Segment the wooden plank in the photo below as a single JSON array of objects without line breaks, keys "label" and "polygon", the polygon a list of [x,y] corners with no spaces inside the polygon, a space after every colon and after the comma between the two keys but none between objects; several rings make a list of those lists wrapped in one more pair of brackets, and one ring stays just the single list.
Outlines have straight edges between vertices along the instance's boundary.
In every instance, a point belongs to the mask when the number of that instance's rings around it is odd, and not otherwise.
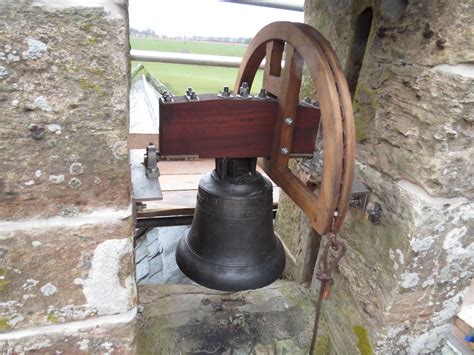
[{"label": "wooden plank", "polygon": [[131,133],[130,131],[129,136],[129,149],[145,149],[149,143],[153,143],[157,148],[158,150],[159,144],[159,137],[157,133]]},{"label": "wooden plank", "polygon": [[197,190],[200,180],[202,176],[201,174],[188,174],[184,175],[160,175],[160,182],[162,191],[172,191],[193,190]]},{"label": "wooden plank", "polygon": [[[272,139],[277,117],[278,101],[271,99],[222,99],[210,94],[201,96],[199,101],[188,102],[185,97],[175,97],[174,102],[160,103],[160,150],[163,155],[198,155],[202,158],[227,157],[270,157],[272,152]],[[320,113],[318,108],[299,105],[297,109],[291,154],[312,154],[314,150],[314,143],[319,123]]]},{"label": "wooden plank", "polygon": [[[189,190],[185,191],[163,191],[163,200],[157,201],[146,201],[146,208],[137,212],[137,217],[150,217],[163,214],[170,215],[184,214],[183,211],[194,213],[195,205],[196,207],[197,190]],[[280,192],[280,189],[274,187],[273,192],[273,207],[277,209]]]},{"label": "wooden plank", "polygon": [[203,174],[207,173],[211,171],[215,168],[215,159],[201,159],[194,161],[159,161],[158,165],[159,167],[161,176],[166,175],[176,175],[199,174]]}]

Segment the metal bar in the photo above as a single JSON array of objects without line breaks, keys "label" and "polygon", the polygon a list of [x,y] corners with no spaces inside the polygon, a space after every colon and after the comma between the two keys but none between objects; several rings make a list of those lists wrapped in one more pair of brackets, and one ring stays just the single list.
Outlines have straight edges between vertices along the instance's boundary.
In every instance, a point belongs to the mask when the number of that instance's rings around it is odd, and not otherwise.
[{"label": "metal bar", "polygon": [[149,228],[160,227],[171,226],[190,225],[193,219],[193,215],[182,215],[178,216],[154,217],[141,218],[137,218],[136,223],[136,228]]},{"label": "metal bar", "polygon": [[[174,215],[168,216],[137,218],[136,222],[135,227],[140,229],[147,228],[162,227],[171,226],[190,225],[193,220],[193,214],[188,215]],[[273,209],[273,218],[275,218],[277,209]]]},{"label": "metal bar", "polygon": [[219,0],[222,2],[236,3],[239,4],[256,6],[274,8],[295,11],[304,12],[304,6],[302,1],[286,1],[264,0]]},{"label": "metal bar", "polygon": [[[231,67],[239,68],[241,61],[241,57],[220,56],[196,54],[164,52],[154,51],[136,50],[132,49],[130,52],[132,60],[148,62],[155,62],[177,64],[186,64],[208,66]],[[263,61],[260,67],[263,68],[264,63]]]}]

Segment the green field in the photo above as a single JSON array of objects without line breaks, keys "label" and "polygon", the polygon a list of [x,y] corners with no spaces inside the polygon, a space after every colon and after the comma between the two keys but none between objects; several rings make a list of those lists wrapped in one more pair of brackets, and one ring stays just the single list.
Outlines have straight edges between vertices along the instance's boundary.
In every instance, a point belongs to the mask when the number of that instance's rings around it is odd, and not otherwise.
[{"label": "green field", "polygon": [[[218,92],[224,85],[233,88],[238,69],[234,68],[214,67],[206,66],[143,62],[146,69],[162,82],[176,95],[183,94],[190,85],[198,93],[209,93]],[[242,57],[245,51],[247,45],[226,43],[172,40],[132,39],[130,41],[132,49],[151,50],[170,52],[232,56]],[[253,91],[258,92],[261,86],[263,71],[259,70],[253,86]],[[136,67],[140,62],[133,61],[132,68]]]},{"label": "green field", "polygon": [[134,49],[168,52],[202,54],[230,56],[242,57],[247,46],[245,44],[233,43],[210,42],[204,41],[174,40],[142,39],[143,38],[130,38],[131,47]]}]

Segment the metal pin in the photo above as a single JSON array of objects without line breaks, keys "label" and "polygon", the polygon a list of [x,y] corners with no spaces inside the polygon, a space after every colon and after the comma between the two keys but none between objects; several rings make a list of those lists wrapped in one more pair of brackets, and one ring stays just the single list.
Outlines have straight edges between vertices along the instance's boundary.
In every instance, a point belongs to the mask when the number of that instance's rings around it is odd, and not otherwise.
[{"label": "metal pin", "polygon": [[286,147],[282,147],[280,151],[282,154],[287,155],[289,153],[289,149]]},{"label": "metal pin", "polygon": [[294,121],[291,117],[287,117],[285,120],[285,123],[289,126],[291,126],[292,125]]}]

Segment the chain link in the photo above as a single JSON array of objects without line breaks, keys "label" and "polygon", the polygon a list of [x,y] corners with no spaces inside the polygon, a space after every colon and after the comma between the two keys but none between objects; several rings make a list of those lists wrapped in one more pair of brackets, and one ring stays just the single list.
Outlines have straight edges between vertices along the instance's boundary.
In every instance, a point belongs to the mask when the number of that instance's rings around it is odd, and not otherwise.
[{"label": "chain link", "polygon": [[316,274],[316,278],[321,282],[319,295],[316,310],[313,334],[310,349],[310,354],[313,354],[317,336],[322,304],[322,300],[328,300],[333,282],[332,274],[336,269],[340,261],[346,253],[346,245],[339,235],[336,228],[336,219],[338,216],[338,212],[336,211],[333,216],[332,222],[330,227],[327,241],[322,252],[322,257],[319,263],[319,269]]}]

